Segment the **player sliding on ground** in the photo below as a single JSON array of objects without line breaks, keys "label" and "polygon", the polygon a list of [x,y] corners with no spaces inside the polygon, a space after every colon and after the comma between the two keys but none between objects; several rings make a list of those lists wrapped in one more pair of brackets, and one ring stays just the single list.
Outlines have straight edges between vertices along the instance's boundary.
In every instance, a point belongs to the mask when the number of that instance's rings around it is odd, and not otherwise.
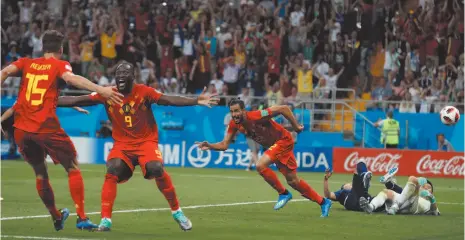
[{"label": "player sliding on ground", "polygon": [[50,29],[43,34],[42,41],[44,56],[36,59],[21,58],[5,68],[1,72],[1,84],[10,76],[14,76],[21,71],[22,75],[20,90],[15,107],[14,134],[15,140],[23,157],[33,167],[36,177],[36,187],[39,195],[52,217],[55,229],[58,231],[64,228],[64,224],[69,215],[69,210],[65,208],[61,210],[56,209],[53,190],[50,184],[45,159],[46,153],[50,156],[55,164],[60,163],[68,173],[68,180],[71,196],[75,204],[78,217],[76,227],[80,229],[89,229],[98,227],[87,218],[84,209],[84,184],[78,165],[76,151],[70,139],[61,127],[56,114],[56,108],[58,96],[58,77],[79,88],[97,92],[111,103],[120,103],[122,95],[116,92],[110,87],[106,88],[99,86],[80,76],[74,75],[68,62],[59,60],[63,52],[62,44],[64,37],[61,33]]},{"label": "player sliding on ground", "polygon": [[158,129],[151,106],[153,104],[177,106],[185,106],[200,105],[207,106],[216,105],[219,100],[212,95],[205,94],[206,90],[197,98],[188,98],[177,96],[168,96],[161,93],[152,88],[139,84],[134,84],[135,79],[134,66],[126,61],[117,65],[115,75],[118,91],[124,94],[123,105],[116,105],[105,101],[100,94],[96,94],[74,97],[59,97],[58,106],[88,106],[101,103],[105,105],[108,116],[113,125],[113,131],[112,135],[115,142],[108,157],[106,166],[107,170],[101,196],[101,221],[98,228],[99,231],[110,231],[112,224],[111,220],[113,205],[116,198],[117,188],[117,183],[122,183],[128,180],[133,174],[135,165],[140,165],[144,178],[149,179],[155,179],[157,186],[168,202],[170,206],[174,220],[178,223],[182,230],[188,230],[192,229],[192,223],[184,214],[181,209],[170,177],[164,169],[161,153],[158,149]]},{"label": "player sliding on ground", "polygon": [[317,193],[308,183],[298,177],[296,173],[297,163],[293,152],[294,142],[290,132],[284,129],[284,127],[276,123],[272,118],[278,115],[283,115],[292,125],[296,132],[302,132],[303,126],[299,124],[288,106],[273,106],[265,110],[249,111],[245,111],[245,106],[243,101],[239,99],[234,99],[229,102],[229,106],[232,118],[229,124],[226,135],[223,141],[217,143],[199,142],[196,143],[201,150],[209,150],[226,151],[236,133],[240,131],[267,149],[256,165],[256,169],[266,182],[278,192],[279,196],[278,200],[274,207],[275,210],[281,209],[292,199],[292,195],[282,184],[276,175],[269,166],[274,163],[285,177],[289,185],[296,190],[300,192],[302,196],[319,204],[322,212],[321,217],[328,217],[332,202],[328,199],[324,198]]},{"label": "player sliding on ground", "polygon": [[360,198],[360,206],[365,212],[370,213],[385,204],[386,206],[386,214],[393,215],[397,213],[404,214],[411,214],[440,215],[434,195],[433,185],[430,181],[423,177],[418,177],[410,176],[406,185],[403,189],[401,188],[390,180],[398,170],[397,168],[393,168],[383,177],[379,180],[387,185],[385,186],[391,185],[390,189],[385,189],[369,202],[363,197]]}]

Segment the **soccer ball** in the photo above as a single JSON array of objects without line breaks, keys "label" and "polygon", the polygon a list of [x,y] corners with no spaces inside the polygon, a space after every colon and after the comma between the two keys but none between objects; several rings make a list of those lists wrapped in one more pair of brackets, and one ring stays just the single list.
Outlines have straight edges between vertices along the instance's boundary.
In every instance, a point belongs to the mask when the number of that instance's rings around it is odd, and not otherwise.
[{"label": "soccer ball", "polygon": [[452,106],[445,106],[440,112],[440,118],[443,124],[448,125],[452,125],[456,124],[459,120],[460,118],[460,114],[457,108],[456,108]]}]

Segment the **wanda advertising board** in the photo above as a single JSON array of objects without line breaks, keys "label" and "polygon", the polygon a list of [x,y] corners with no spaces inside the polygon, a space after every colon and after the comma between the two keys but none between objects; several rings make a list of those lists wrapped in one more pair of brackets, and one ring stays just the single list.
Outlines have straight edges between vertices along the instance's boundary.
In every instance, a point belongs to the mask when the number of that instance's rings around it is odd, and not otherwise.
[{"label": "wanda advertising board", "polygon": [[399,171],[396,175],[404,176],[408,176],[412,175],[417,176],[455,178],[463,178],[465,169],[464,152],[444,152],[428,151],[410,150],[376,149],[354,148],[333,148],[333,171],[339,173],[353,173],[356,168],[356,164],[360,161],[364,161],[367,165],[368,169],[375,174],[385,174],[391,167],[399,167]]}]

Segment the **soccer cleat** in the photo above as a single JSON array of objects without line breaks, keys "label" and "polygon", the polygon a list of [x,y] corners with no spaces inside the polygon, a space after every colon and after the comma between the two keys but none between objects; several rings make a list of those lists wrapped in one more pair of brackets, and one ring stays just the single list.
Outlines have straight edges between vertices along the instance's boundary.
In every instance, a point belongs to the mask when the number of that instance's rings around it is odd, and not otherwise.
[{"label": "soccer cleat", "polygon": [[363,184],[365,189],[368,189],[370,187],[370,183],[372,176],[372,172],[368,171],[369,172],[365,172],[363,175]]},{"label": "soccer cleat", "polygon": [[277,202],[274,207],[274,210],[278,210],[282,208],[292,199],[292,195],[291,192],[287,191],[287,194],[280,194]]},{"label": "soccer cleat", "polygon": [[373,205],[371,205],[369,201],[364,197],[360,197],[359,202],[360,207],[367,213],[372,213],[374,209]]},{"label": "soccer cleat", "polygon": [[54,226],[56,231],[59,231],[63,229],[64,228],[64,224],[67,219],[68,218],[70,213],[68,209],[67,208],[63,208],[65,209],[60,210],[61,215],[61,219],[55,219],[54,222]]},{"label": "soccer cleat", "polygon": [[109,231],[111,230],[112,222],[110,218],[102,218],[98,227],[97,231]]},{"label": "soccer cleat", "polygon": [[78,216],[76,223],[76,228],[77,228],[81,230],[87,229],[85,230],[91,230],[99,227],[99,226],[93,223],[88,219],[90,218],[80,219]]},{"label": "soccer cleat", "polygon": [[186,217],[182,211],[183,210],[179,210],[175,212],[172,215],[174,219],[179,225],[182,230],[187,231],[192,229],[192,222]]},{"label": "soccer cleat", "polygon": [[324,201],[322,205],[321,206],[321,211],[322,213],[320,217],[327,217],[329,216],[329,212],[332,205],[332,201],[330,199],[326,198],[324,198],[323,201]]},{"label": "soccer cleat", "polygon": [[399,209],[399,207],[397,203],[393,203],[392,206],[386,209],[386,213],[389,215],[395,215]]},{"label": "soccer cleat", "polygon": [[384,176],[380,177],[379,181],[384,184],[385,183],[392,181],[393,181],[393,178],[398,171],[398,167],[394,167],[390,169],[389,170]]}]

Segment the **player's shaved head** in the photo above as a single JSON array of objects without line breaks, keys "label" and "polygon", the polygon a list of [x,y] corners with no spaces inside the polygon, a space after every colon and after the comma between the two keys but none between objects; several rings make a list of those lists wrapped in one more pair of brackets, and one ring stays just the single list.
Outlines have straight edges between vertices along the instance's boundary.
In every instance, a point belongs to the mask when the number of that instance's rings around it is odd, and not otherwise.
[{"label": "player's shaved head", "polygon": [[134,75],[134,65],[126,61],[123,61],[119,63],[116,68],[116,71],[121,70],[130,70]]},{"label": "player's shaved head", "polygon": [[116,66],[115,75],[116,82],[119,93],[120,92],[124,94],[130,93],[132,89],[135,77],[135,70],[134,65],[128,62],[124,61],[122,61]]},{"label": "player's shaved head", "polygon": [[62,46],[64,38],[63,34],[55,30],[49,30],[45,31],[43,36],[42,39],[42,44],[43,52],[46,53],[60,53],[61,55],[62,50]]}]

